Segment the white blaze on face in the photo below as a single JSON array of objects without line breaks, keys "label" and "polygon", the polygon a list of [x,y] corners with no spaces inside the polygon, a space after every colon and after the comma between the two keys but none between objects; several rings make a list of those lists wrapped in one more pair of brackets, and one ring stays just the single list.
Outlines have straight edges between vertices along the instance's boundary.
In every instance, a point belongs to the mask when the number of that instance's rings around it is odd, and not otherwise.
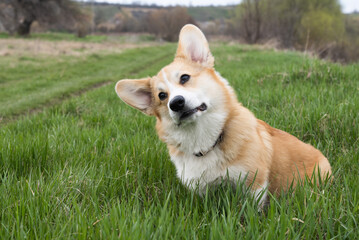
[{"label": "white blaze on face", "polygon": [[169,90],[169,92],[171,92],[173,88],[173,86],[169,81],[163,69],[162,70],[162,75],[165,82]]}]

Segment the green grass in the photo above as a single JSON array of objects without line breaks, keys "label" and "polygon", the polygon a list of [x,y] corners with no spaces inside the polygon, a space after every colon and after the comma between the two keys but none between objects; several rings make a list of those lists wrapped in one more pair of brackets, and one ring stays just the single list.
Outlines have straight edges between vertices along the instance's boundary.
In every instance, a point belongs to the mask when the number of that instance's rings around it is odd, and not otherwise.
[{"label": "green grass", "polygon": [[[44,40],[53,41],[72,41],[91,42],[95,42],[99,43],[104,42],[108,39],[108,37],[104,35],[88,35],[82,38],[77,37],[76,34],[72,33],[67,33],[51,32],[48,32],[44,33],[31,33],[31,35],[27,37],[22,37],[18,36],[17,38],[33,40],[34,39]],[[0,33],[0,39],[3,38],[12,38],[14,37],[6,33]]]},{"label": "green grass", "polygon": [[[9,239],[123,239],[335,239],[354,239],[358,237],[359,203],[359,186],[358,181],[359,163],[359,93],[359,65],[342,66],[308,58],[301,54],[289,52],[261,51],[246,47],[220,45],[213,49],[217,70],[228,79],[238,94],[239,100],[259,117],[273,126],[287,131],[319,148],[328,158],[334,171],[334,181],[318,188],[309,184],[276,198],[272,196],[268,208],[263,212],[258,212],[254,203],[242,193],[224,186],[215,191],[210,192],[203,198],[185,189],[175,177],[175,170],[169,159],[165,145],[158,140],[154,127],[155,119],[146,116],[122,103],[114,93],[114,85],[117,79],[142,77],[156,74],[161,67],[170,62],[175,50],[174,45],[129,51],[119,55],[102,56],[98,59],[75,59],[71,65],[49,64],[47,68],[27,69],[25,65],[17,70],[9,70],[1,75],[15,91],[17,80],[27,76],[29,82],[42,81],[46,83],[42,91],[52,91],[60,78],[46,76],[62,73],[68,86],[86,82],[112,81],[112,83],[77,97],[70,98],[40,113],[3,125],[0,129],[0,239]],[[6,106],[17,93],[0,92],[1,102],[8,101],[0,112],[7,111],[6,117],[12,114],[19,108],[7,110]],[[29,106],[18,107],[22,110],[41,104],[28,97]],[[17,84],[25,99],[28,92]]]},{"label": "green grass", "polygon": [[11,67],[11,63],[8,59],[0,60],[0,100],[0,117],[5,119],[10,117],[33,109],[42,105],[48,105],[69,96],[69,94],[73,93],[100,83],[104,83],[113,82],[122,78],[149,67],[155,62],[169,57],[168,46],[160,48],[156,51],[150,48],[146,48],[139,50],[130,50],[120,55],[103,55],[93,54],[85,58],[63,57],[60,60],[56,58],[48,58],[22,57],[17,65]]},{"label": "green grass", "polygon": [[77,37],[76,34],[72,33],[53,33],[49,32],[47,33],[35,33],[31,34],[30,39],[36,39],[54,41],[73,41],[92,42],[98,42],[98,43],[106,41],[108,37],[104,35],[88,35],[82,38]]},{"label": "green grass", "polygon": [[[150,42],[155,40],[155,37],[153,35],[144,33],[142,34],[130,34],[108,35],[110,36],[104,35],[93,35],[89,34],[86,36],[81,38],[77,37],[75,33],[71,33],[49,32],[42,33],[32,33],[26,37],[17,36],[14,38],[32,40],[59,41],[73,41],[78,42],[101,43],[111,42],[122,43],[127,43]],[[15,37],[5,33],[0,33],[0,39],[10,39]]]}]

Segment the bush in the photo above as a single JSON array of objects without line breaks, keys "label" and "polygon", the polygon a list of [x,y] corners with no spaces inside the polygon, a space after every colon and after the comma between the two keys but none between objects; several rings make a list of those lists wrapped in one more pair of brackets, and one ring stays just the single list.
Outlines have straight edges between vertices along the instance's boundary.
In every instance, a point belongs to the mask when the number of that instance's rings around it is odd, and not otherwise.
[{"label": "bush", "polygon": [[350,62],[359,61],[359,16],[352,16],[350,15],[345,17],[345,32],[344,37],[340,41],[327,51],[322,54],[322,58],[324,54],[328,54],[324,57],[332,58],[334,61],[345,62],[345,63]]},{"label": "bush", "polygon": [[354,62],[359,60],[359,38],[355,41],[351,41],[347,39],[345,39],[327,49],[320,53],[320,57],[332,59],[334,61],[343,63],[347,63]]},{"label": "bush", "polygon": [[171,9],[162,9],[154,11],[149,14],[147,18],[147,28],[149,32],[154,34],[158,37],[163,39],[167,41],[177,41],[179,32],[182,27],[186,24],[190,23],[194,24],[195,23],[191,16],[188,13],[186,8],[180,7],[176,7]]},{"label": "bush", "polygon": [[344,25],[343,19],[341,15],[333,15],[327,12],[320,10],[315,10],[307,13],[303,16],[300,25],[300,29],[298,38],[298,42],[303,49],[303,47],[319,51],[322,51],[329,47],[332,44],[334,44],[342,39],[345,30]]}]

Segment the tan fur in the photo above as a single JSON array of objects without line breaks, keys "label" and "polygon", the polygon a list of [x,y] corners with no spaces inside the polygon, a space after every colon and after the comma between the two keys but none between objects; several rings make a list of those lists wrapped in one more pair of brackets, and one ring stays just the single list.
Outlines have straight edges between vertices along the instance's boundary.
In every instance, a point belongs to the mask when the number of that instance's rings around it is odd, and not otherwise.
[{"label": "tan fur", "polygon": [[273,193],[278,193],[281,189],[286,190],[293,181],[293,186],[307,177],[310,179],[316,174],[319,166],[321,178],[324,178],[331,174],[331,168],[327,159],[323,156],[321,152],[309,144],[304,143],[295,137],[281,130],[273,128],[263,121],[256,119],[251,112],[236,101],[236,97],[227,91],[228,99],[230,99],[229,105],[231,109],[224,130],[224,142],[219,146],[225,154],[228,163],[222,168],[226,168],[237,164],[245,166],[250,170],[249,175],[247,180],[248,184],[252,183],[254,176],[255,178],[253,188],[259,187],[269,178],[269,190]]},{"label": "tan fur", "polygon": [[285,190],[293,183],[294,188],[298,181],[303,181],[306,177],[313,178],[313,174],[317,174],[319,166],[321,176],[323,179],[331,175],[331,167],[328,161],[321,152],[309,144],[304,143],[295,137],[281,130],[272,127],[263,121],[258,119],[247,109],[237,102],[237,97],[231,92],[227,90],[226,93],[231,114],[228,117],[224,130],[225,135],[223,144],[220,146],[225,154],[228,164],[222,167],[227,168],[230,166],[238,164],[247,166],[250,170],[247,182],[251,184],[255,176],[253,188],[259,187],[269,178],[269,190],[273,193],[278,193],[281,189]]},{"label": "tan fur", "polygon": [[[165,67],[155,77],[137,80],[133,80],[133,86],[128,86],[129,80],[118,82],[116,86],[117,93],[125,102],[149,115],[153,115],[157,117],[156,129],[160,139],[166,143],[171,157],[180,157],[186,154],[180,150],[180,144],[168,140],[169,132],[169,114],[166,100],[161,102],[157,97],[159,92],[164,91],[171,95],[171,89],[167,89],[164,75],[170,78],[172,73],[179,74],[185,73],[191,75],[191,79],[184,87],[175,81],[170,83],[179,88],[184,88],[191,91],[202,87],[207,84],[215,86],[207,91],[208,96],[223,96],[224,105],[220,107],[227,113],[223,129],[223,141],[217,146],[223,153],[224,161],[220,161],[222,170],[230,169],[237,166],[248,171],[247,185],[254,181],[253,189],[259,189],[268,183],[268,189],[273,193],[278,193],[281,189],[286,190],[293,182],[293,187],[306,177],[312,178],[313,173],[317,175],[319,167],[322,179],[331,174],[331,168],[328,161],[319,150],[308,144],[304,143],[290,134],[270,126],[263,121],[256,118],[253,113],[239,103],[233,89],[228,86],[213,69],[214,58],[209,51],[208,45],[203,34],[194,27],[190,26],[181,31],[180,40],[174,62]],[[196,35],[197,39],[203,42],[203,52],[208,54],[203,56],[202,52],[197,53],[202,58],[197,62],[196,56],[189,56],[186,50],[186,40],[182,39],[182,31]],[[148,106],[144,107],[143,98],[139,100],[129,98],[130,93],[125,91],[131,91],[138,95],[144,92],[151,92],[151,100]]]}]

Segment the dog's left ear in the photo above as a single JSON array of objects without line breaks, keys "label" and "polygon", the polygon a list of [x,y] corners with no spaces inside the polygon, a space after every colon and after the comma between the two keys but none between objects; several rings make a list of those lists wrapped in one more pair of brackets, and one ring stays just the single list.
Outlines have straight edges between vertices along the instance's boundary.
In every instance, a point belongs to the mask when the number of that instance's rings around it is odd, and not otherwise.
[{"label": "dog's left ear", "polygon": [[181,29],[179,37],[179,41],[176,56],[176,58],[184,58],[194,62],[200,63],[203,66],[212,68],[214,65],[214,58],[211,53],[209,49],[208,43],[205,36],[199,28],[191,24],[187,24]]}]

